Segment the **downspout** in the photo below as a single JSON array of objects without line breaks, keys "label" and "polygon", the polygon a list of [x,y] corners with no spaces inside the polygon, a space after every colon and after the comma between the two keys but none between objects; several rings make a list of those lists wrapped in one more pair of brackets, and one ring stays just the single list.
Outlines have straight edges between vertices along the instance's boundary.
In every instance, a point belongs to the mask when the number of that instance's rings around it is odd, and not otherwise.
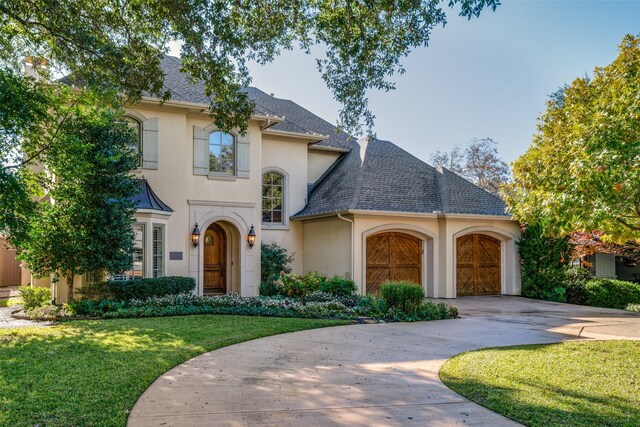
[{"label": "downspout", "polygon": [[354,248],[354,221],[350,219],[343,217],[341,213],[337,213],[337,217],[341,220],[348,222],[351,224],[350,233],[350,254],[351,280],[354,280],[354,275],[355,271],[354,264],[354,252],[353,254]]}]

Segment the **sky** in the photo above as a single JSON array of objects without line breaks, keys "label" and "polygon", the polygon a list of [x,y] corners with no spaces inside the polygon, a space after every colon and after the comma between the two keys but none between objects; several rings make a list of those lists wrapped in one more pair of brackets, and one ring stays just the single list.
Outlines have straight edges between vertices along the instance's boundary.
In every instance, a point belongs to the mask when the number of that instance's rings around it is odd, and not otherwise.
[{"label": "sky", "polygon": [[[484,11],[478,19],[469,20],[457,16],[454,10],[448,10],[448,25],[434,29],[428,47],[418,48],[402,61],[407,73],[394,77],[398,89],[391,92],[373,92],[369,94],[370,107],[376,116],[374,131],[380,139],[390,140],[425,161],[437,150],[447,151],[458,145],[464,145],[474,138],[489,137],[497,141],[499,155],[510,163],[526,151],[536,130],[537,117],[543,112],[548,95],[577,77],[592,73],[594,67],[608,65],[617,55],[617,47],[625,33],[640,34],[640,1],[506,1],[494,12]],[[280,98],[290,99],[332,123],[336,122],[340,106],[333,98],[316,69],[314,58],[299,51],[285,52],[272,63],[265,66],[251,65],[253,85]]]}]

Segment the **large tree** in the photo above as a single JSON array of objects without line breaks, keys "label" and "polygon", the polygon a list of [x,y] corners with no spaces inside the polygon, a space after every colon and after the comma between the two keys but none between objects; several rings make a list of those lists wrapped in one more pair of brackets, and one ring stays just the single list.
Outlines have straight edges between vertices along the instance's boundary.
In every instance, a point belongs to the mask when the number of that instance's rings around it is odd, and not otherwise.
[{"label": "large tree", "polygon": [[476,17],[487,7],[495,10],[500,0],[339,0],[335,1],[313,0],[302,1],[280,0],[162,0],[158,1],[136,0],[0,0],[0,61],[19,67],[26,54],[47,59],[51,67],[71,76],[76,83],[126,94],[130,101],[136,101],[145,93],[166,99],[160,62],[172,39],[181,41],[182,69],[195,78],[203,80],[207,96],[211,97],[211,112],[216,125],[227,130],[236,126],[244,129],[253,106],[240,89],[250,83],[248,61],[270,62],[284,49],[299,47],[309,53],[314,45],[325,54],[317,60],[317,68],[336,99],[344,105],[340,115],[342,125],[351,130],[357,130],[360,123],[372,127],[373,115],[368,109],[367,90],[393,90],[392,75],[405,72],[400,61],[414,48],[428,43],[432,28],[446,23],[445,7],[459,7],[459,15],[469,18]]},{"label": "large tree", "polygon": [[623,243],[630,239],[640,239],[640,37],[626,35],[619,46],[619,55],[609,66],[596,68],[592,77],[578,78],[551,96],[545,113],[539,118],[538,131],[529,150],[513,164],[513,183],[508,187],[507,201],[515,218],[526,223],[544,222],[551,234],[566,235],[575,231],[586,232],[597,230],[604,233],[603,238]]},{"label": "large tree", "polygon": [[433,166],[442,166],[462,176],[481,188],[495,195],[500,195],[502,186],[509,181],[509,165],[499,157],[496,142],[490,138],[474,138],[463,150],[458,146],[454,147],[450,152],[442,152],[439,150],[431,154],[430,159]]}]

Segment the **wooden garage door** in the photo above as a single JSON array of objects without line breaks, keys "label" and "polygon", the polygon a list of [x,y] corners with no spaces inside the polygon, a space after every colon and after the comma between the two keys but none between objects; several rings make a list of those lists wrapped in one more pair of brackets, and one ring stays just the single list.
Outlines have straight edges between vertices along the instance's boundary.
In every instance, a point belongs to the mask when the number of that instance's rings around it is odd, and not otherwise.
[{"label": "wooden garage door", "polygon": [[456,242],[456,280],[457,296],[478,295],[495,295],[501,293],[501,244],[499,240],[483,234],[473,234],[458,238]]},{"label": "wooden garage door", "polygon": [[368,237],[366,243],[366,287],[368,293],[375,293],[381,284],[387,280],[398,281],[407,281],[418,284],[422,284],[422,241],[418,238],[405,233],[389,232]]}]

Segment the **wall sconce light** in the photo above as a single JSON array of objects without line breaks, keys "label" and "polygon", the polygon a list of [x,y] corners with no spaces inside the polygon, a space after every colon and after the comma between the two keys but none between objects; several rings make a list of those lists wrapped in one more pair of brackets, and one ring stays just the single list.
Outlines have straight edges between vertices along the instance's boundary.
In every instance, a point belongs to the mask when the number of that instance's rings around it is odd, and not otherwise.
[{"label": "wall sconce light", "polygon": [[197,221],[191,235],[191,239],[194,246],[195,247],[197,247],[199,245],[200,235],[201,233],[198,227]]},{"label": "wall sconce light", "polygon": [[247,238],[247,241],[251,249],[254,246],[256,238],[256,233],[253,225],[251,225]]}]

